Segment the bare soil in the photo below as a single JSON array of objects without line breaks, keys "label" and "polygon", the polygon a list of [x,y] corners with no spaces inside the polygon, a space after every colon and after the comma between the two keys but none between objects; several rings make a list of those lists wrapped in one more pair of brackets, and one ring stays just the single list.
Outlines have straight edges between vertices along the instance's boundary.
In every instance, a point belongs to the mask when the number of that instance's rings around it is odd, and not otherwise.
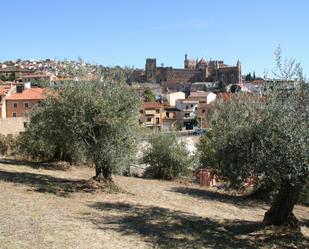
[{"label": "bare soil", "polygon": [[240,197],[231,195],[211,189],[201,189],[193,184],[189,184],[115,176],[114,180],[117,185],[126,191],[115,194],[110,191],[95,190],[83,187],[93,175],[94,169],[73,167],[68,170],[51,170],[37,164],[27,164],[9,160],[0,160],[0,248],[27,248],[31,249],[52,248],[80,248],[84,249],[107,248],[254,248],[309,248],[309,208],[301,206],[295,207],[295,213],[301,223],[301,232],[292,232],[288,229],[272,227],[263,227],[261,223],[264,214],[269,207],[265,204],[246,200]]}]

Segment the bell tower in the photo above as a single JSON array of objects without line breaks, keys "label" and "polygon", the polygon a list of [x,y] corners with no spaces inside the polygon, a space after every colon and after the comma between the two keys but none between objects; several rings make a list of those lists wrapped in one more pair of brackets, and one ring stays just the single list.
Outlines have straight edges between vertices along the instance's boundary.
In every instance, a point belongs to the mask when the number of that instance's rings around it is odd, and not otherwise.
[{"label": "bell tower", "polygon": [[145,79],[149,82],[155,83],[156,77],[157,68],[156,63],[156,59],[151,58],[147,58],[146,61],[145,69],[146,73],[146,75],[147,79]]},{"label": "bell tower", "polygon": [[242,84],[242,75],[241,68],[241,64],[239,60],[237,60],[237,69],[238,73],[237,71],[238,75],[238,79],[236,80],[238,80],[238,84]]},{"label": "bell tower", "polygon": [[185,54],[184,64],[184,68],[187,69],[189,66],[187,54]]}]

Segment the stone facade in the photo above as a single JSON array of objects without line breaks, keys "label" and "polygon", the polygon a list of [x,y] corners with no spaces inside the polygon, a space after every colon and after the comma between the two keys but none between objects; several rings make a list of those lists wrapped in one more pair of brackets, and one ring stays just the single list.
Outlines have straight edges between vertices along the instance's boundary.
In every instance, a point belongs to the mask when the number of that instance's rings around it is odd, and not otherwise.
[{"label": "stone facade", "polygon": [[27,112],[32,108],[38,105],[40,101],[38,100],[8,100],[7,98],[6,103],[6,116],[7,118],[20,117],[24,117]]},{"label": "stone facade", "polygon": [[34,107],[40,104],[40,102],[46,98],[46,94],[48,90],[43,88],[32,88],[28,89],[25,89],[25,90],[21,92],[17,92],[6,98],[6,118],[24,117],[27,112]]},{"label": "stone facade", "polygon": [[157,102],[147,102],[145,103],[144,104],[143,109],[140,110],[141,117],[140,118],[140,122],[144,124],[147,127],[152,128],[156,128],[161,129],[161,127],[163,123],[163,105]]},{"label": "stone facade", "polygon": [[199,60],[191,60],[185,55],[184,65],[184,69],[177,69],[170,67],[157,67],[156,59],[152,58],[146,59],[145,71],[140,70],[136,70],[132,75],[130,81],[145,82],[158,83],[163,85],[165,83],[182,83],[205,82],[218,82],[220,81],[226,84],[240,84],[242,79],[241,74],[241,65],[238,60],[236,66],[230,66],[226,65],[223,61],[207,61],[203,59]]}]

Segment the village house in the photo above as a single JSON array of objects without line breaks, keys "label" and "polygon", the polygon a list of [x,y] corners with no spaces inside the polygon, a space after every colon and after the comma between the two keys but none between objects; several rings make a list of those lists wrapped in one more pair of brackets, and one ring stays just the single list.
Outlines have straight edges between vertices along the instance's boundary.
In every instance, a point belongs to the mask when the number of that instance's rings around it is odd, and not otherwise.
[{"label": "village house", "polygon": [[165,106],[163,110],[163,123],[162,130],[167,131],[171,131],[176,130],[179,123],[177,119],[178,116],[179,118],[179,112],[180,112],[177,108],[169,106]]},{"label": "village house", "polygon": [[27,112],[33,107],[38,105],[42,100],[46,98],[46,89],[42,88],[29,88],[21,92],[17,92],[6,98],[6,116],[7,118],[14,117],[24,117]]},{"label": "village house", "polygon": [[199,91],[195,92],[191,92],[190,96],[186,99],[190,100],[194,100],[199,102],[198,109],[198,113],[197,115],[198,119],[197,119],[199,123],[201,128],[207,128],[209,122],[207,122],[208,120],[207,113],[209,113],[208,109],[211,108],[210,103],[214,102],[216,99],[217,95],[211,92]]},{"label": "village house", "polygon": [[41,84],[47,86],[49,86],[51,82],[51,76],[47,75],[37,75],[33,74],[35,75],[29,75],[23,76],[19,79],[18,80],[25,83],[29,82],[33,85],[36,85]]},{"label": "village house", "polygon": [[19,66],[2,66],[4,67],[0,68],[0,79],[3,80],[14,80],[23,76],[30,75],[34,73],[34,71],[29,69],[25,69]]},{"label": "village house", "polygon": [[156,128],[161,129],[161,128],[163,124],[163,106],[161,103],[155,102],[145,102],[143,106],[143,109],[140,110],[141,116],[141,123],[143,123],[146,127],[153,128],[151,129]]},{"label": "village house", "polygon": [[196,83],[192,83],[190,88],[190,92],[203,91],[208,91],[214,89],[216,89],[218,86],[218,82],[194,82]]},{"label": "village house", "polygon": [[206,104],[208,104],[214,101],[215,101],[217,95],[215,93],[202,91],[198,91],[196,92],[191,92],[188,98],[189,99],[194,100],[198,100],[200,102],[206,102]]},{"label": "village house", "polygon": [[183,99],[178,99],[180,100],[176,100],[176,107],[179,111],[177,114],[177,119],[180,126],[185,128],[187,130],[192,130],[195,125],[196,125],[198,114],[198,109],[199,101],[195,100]]},{"label": "village house", "polygon": [[185,93],[181,92],[173,92],[171,93],[167,93],[166,96],[167,101],[170,107],[171,106],[175,106],[176,104],[176,100],[181,99],[185,99]]}]

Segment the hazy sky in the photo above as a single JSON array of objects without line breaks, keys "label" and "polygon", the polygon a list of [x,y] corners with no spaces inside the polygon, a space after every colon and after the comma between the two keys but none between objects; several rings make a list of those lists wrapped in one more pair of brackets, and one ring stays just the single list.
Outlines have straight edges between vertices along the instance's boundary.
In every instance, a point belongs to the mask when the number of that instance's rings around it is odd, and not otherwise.
[{"label": "hazy sky", "polygon": [[38,0],[29,0],[25,1],[11,0],[1,2],[1,13],[0,60],[14,59],[18,58],[27,59],[43,59],[47,58],[68,59],[75,59],[80,56],[87,61],[99,63],[105,65],[114,65],[144,67],[146,57],[157,58],[157,63],[175,67],[183,67],[183,61],[185,52],[192,58],[199,58],[224,60],[228,64],[235,64],[238,59],[243,63],[243,73],[255,70],[257,74],[263,75],[264,70],[271,71],[274,67],[274,51],[280,43],[284,56],[293,57],[302,64],[305,73],[309,76],[309,0],[222,0],[218,1],[198,0],[159,0],[155,1],[145,0],[120,0],[116,1],[92,0],[52,0],[48,1]]}]

